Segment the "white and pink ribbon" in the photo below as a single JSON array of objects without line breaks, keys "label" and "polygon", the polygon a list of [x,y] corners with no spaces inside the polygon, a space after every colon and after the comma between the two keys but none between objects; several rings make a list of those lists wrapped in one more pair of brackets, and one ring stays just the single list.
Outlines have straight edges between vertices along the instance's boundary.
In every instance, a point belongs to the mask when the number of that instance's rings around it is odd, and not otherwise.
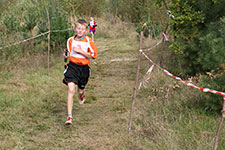
[{"label": "white and pink ribbon", "polygon": [[7,45],[2,47],[0,47],[0,50],[3,49],[13,46],[18,45],[20,44],[28,41],[39,37],[49,33],[52,32],[64,32],[70,30],[72,30],[72,28],[67,28],[69,29],[57,30],[53,30],[45,32],[40,34],[26,39],[16,42],[12,44]]},{"label": "white and pink ribbon", "polygon": [[150,62],[161,70],[167,75],[172,77],[177,80],[190,87],[192,87],[200,90],[204,92],[207,92],[220,95],[223,96],[225,102],[225,93],[223,92],[218,91],[207,88],[201,88],[191,83],[184,81],[179,77],[173,75],[173,74],[166,70],[161,68],[160,66],[155,64],[143,51],[144,50],[139,50],[139,52],[145,56]]},{"label": "white and pink ribbon", "polygon": [[152,78],[150,75],[155,65],[154,63],[148,70],[146,73],[146,74],[142,82],[141,81],[138,89],[140,89],[142,85],[146,88],[147,88],[146,84],[148,83],[148,80]]}]

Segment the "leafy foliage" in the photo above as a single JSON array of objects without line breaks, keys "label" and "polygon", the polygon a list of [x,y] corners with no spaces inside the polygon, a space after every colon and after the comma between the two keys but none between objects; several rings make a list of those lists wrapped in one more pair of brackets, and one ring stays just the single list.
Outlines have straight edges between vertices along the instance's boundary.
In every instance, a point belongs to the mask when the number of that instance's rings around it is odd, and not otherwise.
[{"label": "leafy foliage", "polygon": [[[124,0],[110,0],[110,6],[109,11],[115,16],[119,17],[121,20],[126,21],[130,21],[134,23],[147,22],[151,20],[154,25],[155,24],[162,20],[158,19],[166,15],[165,9],[163,13],[165,14],[160,14],[160,12],[161,8],[158,8],[155,3],[154,1],[144,0],[134,0],[130,1]],[[165,19],[163,20],[168,20],[166,19]],[[151,17],[151,19],[149,18]],[[151,13],[151,16],[150,15]]]},{"label": "leafy foliage", "polygon": [[80,0],[54,0],[57,1],[63,9],[68,14],[72,16],[91,16],[101,16],[103,13],[105,4],[105,0],[94,0],[96,1],[90,0],[84,0],[86,1]]},{"label": "leafy foliage", "polygon": [[[202,0],[198,1],[194,0],[186,0],[182,1],[178,0],[172,0],[170,7],[171,12],[174,16],[174,18],[170,23],[171,28],[174,35],[174,39],[171,44],[170,48],[176,58],[171,60],[175,64],[173,70],[173,71],[177,72],[181,72],[186,75],[194,75],[199,73],[212,72],[214,74],[213,78],[202,77],[201,82],[202,86],[221,91],[225,90],[224,84],[225,76],[225,72],[221,73],[221,66],[223,66],[225,62],[225,49],[224,45],[225,41],[225,13],[224,15],[225,10],[224,5],[225,5],[225,1],[221,0],[214,1],[212,0]],[[217,111],[221,110],[223,101],[221,96],[216,95],[212,94],[208,99],[204,101],[204,105],[208,111],[209,110]]]},{"label": "leafy foliage", "polygon": [[[207,87],[211,87],[209,88],[214,89],[220,91],[225,91],[225,87],[224,83],[225,79],[225,70],[218,75],[218,74],[210,78],[211,77],[204,76],[201,78],[201,82],[202,86]],[[220,112],[223,106],[223,101],[224,103],[223,97],[222,97],[219,95],[211,94],[211,96],[204,100],[204,106],[206,110]]]},{"label": "leafy foliage", "polygon": [[[58,6],[57,0],[51,0],[47,2],[45,1],[32,0],[30,1],[23,1],[17,2],[15,6],[10,6],[13,11],[5,9],[1,16],[2,16],[2,22],[1,26],[5,27],[0,30],[4,33],[2,38],[1,45],[6,45],[9,43],[14,43],[15,41],[19,41],[36,35],[44,32],[48,31],[48,27],[47,23],[48,23],[45,6],[48,7],[50,19],[51,30],[59,30],[66,29],[70,28],[68,16],[64,12],[61,6]],[[35,39],[17,46],[16,50],[12,50],[9,47],[7,52],[6,50],[3,55],[8,56],[13,55],[20,51],[28,53],[34,50],[38,50],[42,49],[42,51],[46,49],[46,45],[47,39],[45,35],[41,38]],[[51,45],[55,52],[58,50],[63,50],[59,48],[64,48],[67,39],[69,35],[69,31],[62,32],[55,32],[51,33]],[[4,4],[11,5],[11,1],[6,3],[3,0]],[[13,7],[17,9],[17,11],[14,11]],[[7,41],[6,39],[11,39]],[[23,14],[19,15],[16,14]],[[14,49],[16,48],[11,48]]]},{"label": "leafy foliage", "polygon": [[[50,21],[50,30],[52,31],[57,30],[68,29],[69,27],[69,23],[65,14],[63,14],[61,8],[59,7],[56,8],[53,4],[47,7],[49,15]],[[58,47],[58,46],[64,44],[64,46],[69,35],[69,31],[64,31],[66,32],[56,32],[58,33],[52,32],[51,35],[51,46]],[[45,6],[42,6],[41,11],[41,15],[43,19],[40,21],[39,21],[38,25],[39,33],[42,33],[48,31],[48,22],[46,8]]]},{"label": "leafy foliage", "polygon": [[205,32],[205,36],[199,37],[200,41],[201,51],[197,54],[199,54],[199,60],[201,65],[204,70],[209,70],[218,69],[225,61],[224,62],[225,54],[225,46],[224,48],[225,38],[224,34],[225,30],[225,17],[224,17],[219,21],[211,23],[207,26],[208,30],[209,31]]},{"label": "leafy foliage", "polygon": [[18,31],[20,29],[20,25],[18,21],[14,15],[13,14],[9,14],[8,16],[4,18],[3,22],[8,31],[12,32],[13,31]]},{"label": "leafy foliage", "polygon": [[225,40],[222,35],[224,26],[223,20],[225,8],[223,6],[225,5],[225,1],[220,0],[216,1],[208,0],[206,1],[202,0],[198,1],[192,0],[191,1],[187,0],[181,1],[177,0],[173,0],[170,8],[172,13],[175,17],[170,24],[175,38],[170,47],[172,51],[176,56],[176,63],[178,62],[181,67],[179,71],[184,73],[193,74],[200,73],[214,69],[218,69],[224,62],[225,53],[224,52],[224,44]]}]

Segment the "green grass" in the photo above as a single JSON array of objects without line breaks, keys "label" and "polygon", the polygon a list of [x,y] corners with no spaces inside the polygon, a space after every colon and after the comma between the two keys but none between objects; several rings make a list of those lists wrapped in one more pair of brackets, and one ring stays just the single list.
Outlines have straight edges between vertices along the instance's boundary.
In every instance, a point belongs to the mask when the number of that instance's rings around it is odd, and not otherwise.
[{"label": "green grass", "polygon": [[[60,57],[52,58],[49,77],[47,70],[44,56],[35,57],[32,64],[26,64],[22,62],[16,65],[12,71],[6,71],[6,69],[0,72],[0,149],[6,150],[11,149],[68,149],[91,150],[181,150],[205,150],[212,149],[213,142],[220,118],[219,114],[207,113],[201,106],[205,94],[193,88],[187,87],[171,78],[167,76],[162,72],[155,68],[152,73],[153,78],[148,81],[148,88],[142,87],[137,93],[131,133],[128,136],[128,128],[131,100],[135,80],[135,76],[137,64],[138,44],[136,37],[132,38],[106,38],[101,36],[96,38],[96,42],[99,47],[97,65],[90,64],[92,70],[90,79],[86,89],[86,94],[87,102],[83,105],[78,104],[77,95],[74,99],[73,119],[73,125],[69,128],[64,126],[66,115],[66,106],[67,88],[62,82],[64,67],[63,59]],[[143,57],[142,58],[140,81],[151,64]],[[225,146],[224,140],[225,134],[225,130],[223,126],[219,140],[219,145],[218,150],[222,150]],[[150,57],[158,61],[159,48],[148,53]],[[165,98],[168,86],[171,88],[168,99]],[[156,41],[150,43],[146,43],[146,48]]]}]

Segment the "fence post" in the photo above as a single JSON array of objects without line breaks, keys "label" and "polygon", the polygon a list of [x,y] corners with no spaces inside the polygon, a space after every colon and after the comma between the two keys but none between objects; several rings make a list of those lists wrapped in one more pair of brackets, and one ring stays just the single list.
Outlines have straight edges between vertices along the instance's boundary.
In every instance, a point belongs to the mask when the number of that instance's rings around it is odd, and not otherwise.
[{"label": "fence post", "polygon": [[[136,97],[137,87],[139,75],[140,67],[141,59],[141,55],[139,51],[138,52],[138,61],[136,73],[136,77],[134,89],[133,88],[132,102],[130,110],[130,116],[129,121],[128,132],[129,134],[131,129],[132,123],[132,121],[134,108]],[[142,49],[142,43],[143,35],[143,31],[141,31],[139,45],[139,50]]]},{"label": "fence post", "polygon": [[50,70],[49,72],[50,68],[49,65],[50,67],[49,63],[50,65],[50,31],[51,33],[50,28],[50,20],[47,6],[44,8],[46,8],[46,12],[48,21],[48,31],[49,29],[48,38],[48,76],[49,74]]},{"label": "fence post", "polygon": [[218,127],[215,139],[214,143],[214,147],[213,150],[217,150],[218,144],[218,140],[219,136],[222,126],[225,116],[225,98],[224,96],[224,101],[222,113],[221,119]]}]

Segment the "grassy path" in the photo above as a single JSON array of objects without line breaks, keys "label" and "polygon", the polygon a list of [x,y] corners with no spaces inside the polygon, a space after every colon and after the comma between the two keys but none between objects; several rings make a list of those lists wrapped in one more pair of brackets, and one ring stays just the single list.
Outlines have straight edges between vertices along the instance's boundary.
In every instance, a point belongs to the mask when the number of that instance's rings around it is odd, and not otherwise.
[{"label": "grassy path", "polygon": [[3,103],[0,104],[1,109],[0,118],[1,123],[0,130],[1,137],[0,139],[1,149],[85,149],[96,149],[101,150],[108,149],[127,149],[130,144],[130,140],[127,140],[127,130],[129,111],[129,106],[131,99],[134,75],[132,72],[136,69],[135,60],[136,54],[135,47],[135,43],[125,40],[100,40],[96,42],[99,46],[98,66],[91,64],[92,71],[90,80],[87,86],[86,93],[87,102],[83,105],[79,105],[75,96],[73,115],[74,118],[72,126],[68,128],[64,126],[66,115],[66,105],[67,87],[61,83],[63,76],[63,64],[62,60],[55,60],[56,63],[51,67],[50,76],[46,76],[46,70],[38,67],[28,68],[27,70],[11,72],[9,74],[1,72],[1,76],[7,78],[1,78],[1,98]]},{"label": "grassy path", "polygon": [[[188,150],[204,150],[212,148],[214,138],[220,116],[213,113],[208,113],[202,109],[202,103],[205,98],[201,92],[195,89],[186,87],[156,69],[152,73],[152,80],[149,81],[148,88],[142,88],[138,92],[135,108],[132,131],[128,136],[128,123],[131,100],[135,78],[138,42],[134,40],[130,41],[124,38],[116,39],[99,38],[96,43],[99,47],[99,53],[97,61],[98,65],[91,64],[92,70],[90,80],[87,86],[86,93],[87,102],[83,105],[79,105],[77,97],[74,98],[73,123],[72,127],[65,127],[67,88],[62,82],[64,67],[62,57],[52,58],[50,74],[48,77],[45,61],[46,56],[37,56],[26,59],[23,65],[17,64],[0,71],[0,150],[40,149],[53,150],[57,149],[86,150],[177,150],[185,149]],[[141,78],[151,65],[143,57],[141,67]],[[221,132],[218,149],[222,150],[225,146],[224,140],[225,132],[224,127]],[[156,61],[159,52],[157,49],[152,53],[147,54]],[[169,86],[171,89],[168,99],[164,99]]]},{"label": "grassy path", "polygon": [[[125,149],[129,145],[127,139],[127,131],[129,103],[130,103],[133,83],[132,78],[130,75],[132,70],[131,65],[135,63],[128,60],[129,61],[123,61],[123,59],[135,57],[135,54],[132,54],[132,50],[129,46],[129,41],[103,41],[102,43],[98,42],[97,43],[99,46],[99,56],[97,61],[99,65],[92,65],[92,73],[89,84],[88,83],[86,94],[87,92],[87,104],[80,106],[81,105],[76,105],[77,110],[75,110],[75,118],[73,126],[74,129],[68,129],[72,130],[70,134],[73,138],[73,146],[82,149]],[[111,48],[107,49],[101,49],[101,47],[106,46]],[[117,61],[113,61],[118,58],[122,60]],[[110,46],[116,45],[116,47],[110,47]],[[71,138],[67,140],[70,142]],[[118,44],[112,44],[113,42]]]}]

